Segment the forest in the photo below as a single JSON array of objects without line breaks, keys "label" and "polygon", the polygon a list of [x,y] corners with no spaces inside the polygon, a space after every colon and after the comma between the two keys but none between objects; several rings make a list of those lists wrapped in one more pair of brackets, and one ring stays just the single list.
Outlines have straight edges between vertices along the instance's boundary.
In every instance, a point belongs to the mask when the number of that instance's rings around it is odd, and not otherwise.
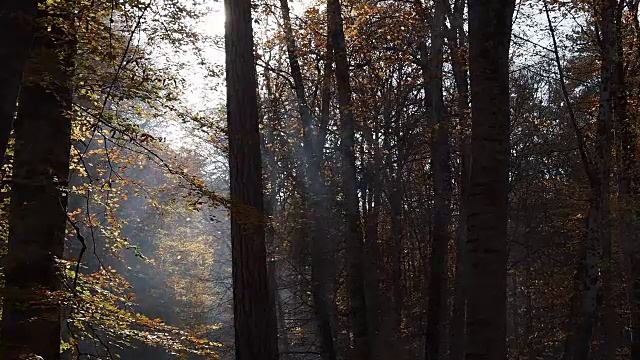
[{"label": "forest", "polygon": [[0,0],[0,360],[508,360],[589,360],[640,359],[640,0]]}]

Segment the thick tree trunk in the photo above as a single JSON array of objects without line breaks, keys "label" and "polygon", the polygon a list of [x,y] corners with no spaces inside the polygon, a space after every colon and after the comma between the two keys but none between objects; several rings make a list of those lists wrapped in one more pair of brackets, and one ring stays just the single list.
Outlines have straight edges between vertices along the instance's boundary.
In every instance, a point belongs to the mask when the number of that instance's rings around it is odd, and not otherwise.
[{"label": "thick tree trunk", "polygon": [[[315,316],[318,324],[321,352],[323,360],[332,360],[336,358],[336,353],[333,336],[332,316],[333,302],[332,280],[334,272],[331,257],[334,252],[335,247],[329,237],[325,218],[330,211],[326,205],[326,188],[324,176],[321,170],[323,148],[319,146],[324,143],[324,132],[318,135],[314,134],[313,118],[306,99],[306,93],[295,41],[292,30],[288,0],[280,0],[290,68],[293,80],[298,110],[302,122],[303,134],[303,148],[304,170],[307,193],[306,211],[311,234],[311,268],[312,288]],[[320,128],[324,129],[327,125],[321,124]]]},{"label": "thick tree trunk", "polygon": [[353,359],[366,360],[370,359],[370,343],[363,269],[363,239],[357,190],[355,147],[355,126],[352,105],[352,94],[340,1],[336,0],[328,0],[327,4],[328,20],[332,27],[331,40],[334,52],[336,84],[340,117],[340,151],[342,166],[342,189],[344,197],[346,224],[346,242],[348,285],[350,299],[350,311],[354,348],[350,357]]},{"label": "thick tree trunk", "polygon": [[38,0],[3,0],[0,5],[0,136],[0,167],[4,162],[4,158],[13,124],[22,78],[33,41],[34,29],[33,25],[37,10]]},{"label": "thick tree trunk", "polygon": [[514,0],[491,0],[482,2],[470,1],[468,13],[469,23],[470,74],[472,125],[471,155],[472,159],[469,189],[468,230],[467,247],[469,254],[467,313],[467,339],[466,360],[485,359],[497,360],[506,359],[506,313],[508,186],[509,142],[509,50]]},{"label": "thick tree trunk", "polygon": [[277,346],[277,329],[274,310],[270,305],[266,259],[262,171],[258,123],[257,84],[253,48],[253,38],[251,18],[251,0],[225,0],[226,16],[225,46],[226,54],[227,113],[229,140],[230,188],[231,202],[231,224],[235,341],[236,360],[274,360],[278,359]]},{"label": "thick tree trunk", "polygon": [[446,111],[443,98],[443,56],[446,7],[444,0],[436,0],[435,4],[432,27],[430,59],[430,83],[426,85],[431,88],[430,124],[432,135],[430,147],[431,151],[431,163],[434,200],[433,223],[434,224],[430,262],[430,276],[428,294],[426,341],[425,358],[429,360],[437,360],[440,356],[440,340],[443,333],[448,311],[446,304],[448,245],[450,238],[451,206],[451,180],[449,130],[449,121]]},{"label": "thick tree trunk", "polygon": [[71,83],[75,43],[72,36],[64,26],[70,23],[67,18],[49,16],[43,9],[38,15],[32,58],[21,93],[15,129],[15,153],[11,201],[8,252],[6,256],[5,285],[0,352],[0,358],[10,360],[29,358],[36,354],[47,360],[55,360],[60,358],[61,307],[55,294],[50,294],[62,289],[56,260],[62,258],[67,217],[66,210],[70,155],[71,113],[72,96]]}]

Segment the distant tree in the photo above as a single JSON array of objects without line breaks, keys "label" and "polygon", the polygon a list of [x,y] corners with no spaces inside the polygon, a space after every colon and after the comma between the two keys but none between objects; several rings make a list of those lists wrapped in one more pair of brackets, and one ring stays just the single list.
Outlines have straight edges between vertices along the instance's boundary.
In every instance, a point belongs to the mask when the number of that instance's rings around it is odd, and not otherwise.
[{"label": "distant tree", "polygon": [[367,313],[364,274],[362,221],[359,206],[355,145],[355,123],[350,75],[341,5],[340,0],[327,0],[327,21],[331,27],[330,39],[334,53],[336,86],[340,119],[339,131],[340,135],[340,142],[339,149],[341,164],[341,189],[344,195],[344,203],[346,232],[345,236],[346,246],[347,270],[351,324],[354,348],[350,358],[355,359],[367,360],[371,357],[370,350],[371,345]]},{"label": "distant tree", "polygon": [[[331,319],[333,311],[332,280],[335,269],[330,260],[334,247],[327,231],[327,221],[324,215],[328,213],[327,203],[325,198],[327,193],[324,176],[322,169],[323,158],[320,145],[325,142],[324,135],[320,129],[325,128],[327,124],[319,126],[316,134],[314,120],[306,98],[305,86],[299,59],[298,48],[293,33],[288,0],[280,0],[284,31],[286,39],[287,55],[292,75],[297,108],[301,121],[303,137],[302,153],[304,162],[300,164],[303,169],[305,189],[305,208],[311,235],[311,282],[315,315],[318,325],[318,333],[323,360],[335,360],[336,356]],[[333,65],[327,59],[329,68]]]},{"label": "distant tree", "polygon": [[[614,115],[614,107],[617,97],[616,73],[618,50],[618,23],[616,19],[619,3],[615,0],[604,0],[593,5],[594,12],[592,15],[600,31],[599,39],[601,60],[595,136],[595,155],[589,159],[585,145],[581,145],[583,154],[582,161],[589,185],[589,204],[586,227],[586,235],[580,253],[578,272],[578,310],[571,320],[572,326],[567,337],[565,353],[563,358],[568,360],[585,359],[589,357],[596,318],[599,307],[602,315],[604,338],[603,356],[607,359],[615,359],[616,348],[614,311],[612,307],[612,277],[613,265],[611,207],[610,201],[611,185]],[[576,136],[580,138],[584,136],[580,130],[575,128]]]},{"label": "distant tree", "polygon": [[258,122],[257,83],[253,49],[254,48],[250,0],[225,0],[226,16],[225,42],[226,56],[227,112],[229,147],[231,210],[231,225],[235,342],[236,360],[274,360],[278,359],[277,330],[274,310],[271,306],[266,261],[265,234],[261,152],[261,145]]}]

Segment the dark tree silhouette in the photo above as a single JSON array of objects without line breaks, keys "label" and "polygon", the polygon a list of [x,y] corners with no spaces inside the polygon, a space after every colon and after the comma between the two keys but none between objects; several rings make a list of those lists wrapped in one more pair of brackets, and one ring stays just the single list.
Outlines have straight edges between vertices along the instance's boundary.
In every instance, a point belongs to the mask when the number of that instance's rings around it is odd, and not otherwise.
[{"label": "dark tree silhouette", "polygon": [[0,358],[11,360],[36,355],[48,360],[58,359],[60,351],[60,300],[54,292],[61,289],[60,277],[57,260],[62,258],[67,218],[66,207],[70,158],[71,110],[72,98],[71,83],[75,42],[68,26],[69,22],[68,15],[60,12],[54,14],[41,9],[38,16],[32,57],[21,93],[17,117],[15,124],[15,156],[12,183],[8,250],[5,270],[6,282],[4,296]]},{"label": "dark tree silhouette", "polygon": [[261,146],[258,123],[257,84],[253,50],[253,37],[251,21],[251,0],[225,0],[226,14],[225,46],[226,52],[227,114],[229,141],[230,187],[231,201],[231,225],[235,342],[236,360],[274,360],[278,359],[277,346],[277,329],[274,310],[270,300],[266,260],[263,193],[262,182]]},{"label": "dark tree silhouette", "polygon": [[23,74],[33,39],[33,25],[37,10],[38,0],[5,0],[0,5],[0,165],[4,164],[4,157],[12,128],[16,110],[18,95]]},{"label": "dark tree silhouette", "polygon": [[469,1],[469,60],[472,122],[471,157],[471,171],[468,198],[468,230],[467,247],[469,254],[467,313],[467,344],[466,359],[506,359],[506,336],[507,236],[510,139],[509,106],[509,50],[514,0]]},{"label": "dark tree silhouette", "polygon": [[450,238],[451,208],[451,176],[449,130],[449,120],[443,97],[443,54],[445,34],[446,0],[436,0],[434,8],[431,41],[429,76],[424,76],[430,80],[429,84],[431,97],[430,101],[431,149],[431,159],[433,190],[434,191],[433,234],[430,268],[430,275],[427,312],[426,359],[431,360],[440,359],[440,340],[445,331],[444,324],[447,316],[446,297],[448,246]]},{"label": "dark tree silhouette", "polygon": [[346,245],[348,284],[350,299],[351,324],[354,341],[354,347],[351,359],[369,360],[370,354],[369,326],[367,316],[365,289],[364,285],[363,252],[364,248],[357,189],[355,143],[355,130],[354,115],[352,107],[352,94],[341,6],[340,0],[327,0],[327,20],[331,25],[330,39],[334,52],[336,86],[340,117],[340,148],[342,179],[341,183],[344,196],[346,231],[345,237]]}]

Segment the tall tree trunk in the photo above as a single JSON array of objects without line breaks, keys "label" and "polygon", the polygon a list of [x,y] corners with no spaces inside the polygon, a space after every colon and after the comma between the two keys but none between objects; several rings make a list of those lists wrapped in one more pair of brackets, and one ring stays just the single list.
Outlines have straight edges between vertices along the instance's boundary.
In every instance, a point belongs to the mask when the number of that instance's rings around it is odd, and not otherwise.
[{"label": "tall tree trunk", "polygon": [[235,342],[236,360],[274,360],[278,359],[277,346],[277,329],[274,308],[270,307],[266,258],[262,171],[257,99],[257,82],[254,62],[252,25],[250,0],[225,0],[226,17],[225,42],[226,58],[227,114],[229,141],[230,187],[231,205],[231,224]]},{"label": "tall tree trunk", "polygon": [[459,204],[458,232],[456,236],[455,271],[452,311],[449,327],[450,331],[449,338],[449,360],[463,360],[464,356],[465,341],[466,287],[465,281],[467,228],[468,190],[470,171],[470,146],[468,133],[470,129],[469,114],[469,94],[468,75],[465,69],[468,68],[466,49],[467,45],[463,19],[465,4],[465,0],[455,0],[453,11],[449,11],[451,27],[449,42],[449,46],[452,53],[452,67],[457,93],[457,99],[456,103],[460,127],[462,131],[460,142]]},{"label": "tall tree trunk", "polygon": [[430,60],[430,81],[428,85],[431,89],[430,125],[432,133],[432,137],[430,147],[433,190],[434,194],[433,229],[432,247],[430,261],[430,276],[428,294],[426,341],[425,358],[429,360],[437,360],[440,356],[440,340],[444,330],[447,312],[446,302],[448,245],[450,237],[451,207],[451,180],[449,134],[449,120],[446,114],[443,97],[443,59],[445,14],[446,6],[443,0],[436,0],[432,26]]},{"label": "tall tree trunk", "polygon": [[[270,297],[270,306],[273,307],[276,314],[278,333],[278,352],[281,360],[285,360],[290,358],[290,354],[289,341],[285,319],[285,313],[282,298],[278,289],[277,273],[278,269],[278,261],[274,259],[270,259],[267,266],[268,270]],[[269,240],[269,235],[267,235],[267,243]]]},{"label": "tall tree trunk", "polygon": [[369,162],[364,184],[366,188],[366,195],[365,199],[367,204],[364,216],[366,221],[365,232],[365,288],[367,292],[367,304],[368,318],[372,343],[372,359],[386,359],[384,353],[388,349],[386,345],[388,338],[383,331],[381,306],[383,302],[381,287],[381,270],[383,266],[379,244],[379,231],[380,213],[382,198],[382,183],[381,179],[382,159],[377,126],[373,125],[376,129],[367,128],[367,141],[371,143],[373,160]]},{"label": "tall tree trunk", "polygon": [[588,179],[591,190],[589,208],[587,216],[585,240],[579,247],[577,269],[575,274],[574,293],[571,298],[569,315],[563,360],[587,359],[590,345],[597,302],[598,263],[601,256],[598,230],[599,222],[597,213],[600,211],[598,202],[599,174],[594,171],[594,164],[588,155],[584,138],[578,125],[564,77],[564,70],[561,62],[554,28],[550,15],[549,4],[543,2],[551,36],[556,64],[559,75],[561,89],[570,121],[575,133],[582,165]]},{"label": "tall tree trunk", "polygon": [[[264,131],[262,152],[265,160],[265,164],[268,174],[267,179],[269,191],[265,201],[265,216],[268,220],[270,224],[266,231],[265,241],[268,254],[271,254],[267,267],[268,272],[271,307],[273,307],[275,312],[278,331],[278,350],[280,354],[288,354],[290,350],[286,324],[284,319],[285,315],[277,282],[278,260],[274,258],[274,252],[278,245],[273,223],[273,218],[276,213],[278,205],[278,201],[277,197],[279,188],[278,179],[279,170],[273,149],[277,146],[275,132],[275,125],[279,121],[277,113],[280,105],[277,97],[273,95],[270,73],[267,69],[264,73],[265,83],[267,90],[267,97],[269,100],[269,108],[267,114],[265,114],[263,124]],[[281,355],[279,359],[287,359],[289,355]]]},{"label": "tall tree trunk", "polygon": [[23,75],[33,41],[34,33],[34,22],[38,5],[38,0],[4,0],[0,5],[0,167],[4,162],[4,158],[13,124],[16,111],[17,101]]},{"label": "tall tree trunk", "polygon": [[617,63],[616,59],[618,52],[616,16],[618,5],[618,0],[603,0],[600,6],[599,14],[601,34],[601,50],[602,54],[599,108],[596,135],[596,167],[598,171],[599,187],[593,186],[595,192],[592,196],[597,203],[596,208],[597,229],[589,229],[588,231],[597,233],[602,249],[602,312],[604,331],[604,357],[609,360],[615,359],[617,347],[616,314],[612,299],[613,295],[612,280],[613,265],[612,246],[612,230],[610,200],[610,179],[611,175],[614,117],[614,104],[616,97],[617,89],[615,76]]},{"label": "tall tree trunk", "polygon": [[385,312],[384,319],[388,344],[387,351],[402,358],[404,349],[401,332],[405,302],[404,296],[405,292],[405,287],[403,283],[402,253],[405,234],[403,227],[404,208],[403,210],[404,191],[403,180],[404,147],[401,139],[402,115],[392,100],[393,87],[389,87],[384,95],[382,116],[384,123],[384,136],[382,153],[386,154],[386,171],[382,174],[387,187],[391,236],[391,240],[388,251],[391,259],[390,275],[392,302]]},{"label": "tall tree trunk", "polygon": [[352,105],[352,94],[349,71],[340,0],[328,0],[327,4],[328,20],[332,27],[331,40],[334,52],[336,84],[340,117],[340,151],[342,166],[342,189],[344,197],[346,224],[346,241],[348,285],[350,298],[350,309],[354,346],[351,358],[365,360],[370,359],[370,349],[369,328],[367,318],[366,297],[364,285],[363,262],[363,239],[357,190],[356,161],[354,148],[355,138],[355,126]]},{"label": "tall tree trunk", "polygon": [[[305,206],[311,234],[311,268],[312,288],[315,316],[318,324],[321,352],[323,360],[332,360],[336,358],[336,353],[334,344],[332,322],[333,304],[332,283],[333,273],[331,259],[335,247],[329,237],[325,218],[329,212],[325,198],[327,194],[324,176],[321,170],[322,158],[322,149],[318,144],[324,144],[324,132],[314,135],[313,118],[306,99],[306,93],[295,41],[292,30],[288,0],[280,0],[290,68],[293,80],[298,110],[302,122],[303,134],[303,148],[304,168],[306,187],[308,192]],[[320,128],[324,130],[325,124],[321,124]]]},{"label": "tall tree trunk", "polygon": [[33,54],[21,93],[15,129],[15,152],[11,201],[8,252],[6,257],[5,284],[0,351],[0,358],[10,360],[31,358],[36,355],[48,360],[60,359],[60,340],[61,308],[56,295],[51,293],[62,289],[56,260],[62,258],[67,217],[66,210],[70,155],[71,114],[72,94],[71,83],[75,42],[68,28],[70,22],[66,14],[52,16],[45,10],[41,10],[38,15],[33,50]]},{"label": "tall tree trunk", "polygon": [[639,165],[636,150],[638,134],[629,115],[628,104],[628,92],[625,81],[624,60],[622,32],[622,8],[616,16],[617,34],[616,79],[617,91],[614,105],[616,116],[616,146],[618,157],[618,195],[620,207],[620,222],[618,230],[619,242],[623,249],[628,281],[627,288],[630,307],[631,359],[640,359],[640,210],[638,206],[640,198],[640,177],[638,173]]},{"label": "tall tree trunk", "polygon": [[[564,359],[587,360],[589,355],[598,302],[598,291],[602,292],[603,304],[602,311],[605,341],[603,351],[606,359],[615,359],[615,313],[611,303],[611,281],[612,263],[610,206],[609,202],[610,190],[612,132],[614,120],[613,115],[613,105],[616,97],[615,80],[616,58],[617,51],[615,14],[617,6],[616,0],[604,0],[598,7],[599,26],[601,30],[601,63],[599,109],[596,125],[596,152],[593,162],[583,161],[589,180],[590,187],[589,210],[587,221],[586,240],[579,270],[580,285],[579,290],[581,297],[579,301],[577,318],[571,320],[573,333],[567,336]],[[557,47],[553,39],[559,69],[561,69],[557,53]],[[562,89],[567,99],[566,90]],[[581,135],[576,131],[580,141]]]},{"label": "tall tree trunk", "polygon": [[279,343],[279,347],[280,357],[282,360],[286,360],[290,358],[290,342],[288,334],[288,330],[286,325],[283,299],[280,291],[276,291],[275,296],[276,306],[276,310],[278,315],[277,320],[278,321],[277,325],[280,330]]},{"label": "tall tree trunk", "polygon": [[[390,174],[390,211],[391,233],[392,240],[391,247],[391,274],[392,288],[394,304],[393,309],[392,328],[395,336],[398,338],[402,323],[404,302],[404,291],[402,279],[402,256],[403,236],[404,234],[402,226],[403,210],[403,199],[402,176],[400,168],[399,160],[394,173]],[[390,168],[394,167],[392,166],[391,151],[389,157]]]},{"label": "tall tree trunk", "polygon": [[288,0],[280,0],[281,9],[283,20],[284,31],[287,45],[287,52],[291,74],[294,84],[294,90],[296,97],[298,110],[303,126],[303,138],[305,151],[309,151],[309,159],[304,160],[317,161],[315,154],[313,127],[313,119],[306,99],[305,88],[297,52],[297,46],[293,34],[290,16],[290,12]]},{"label": "tall tree trunk", "polygon": [[[403,194],[401,170],[402,150],[398,140],[400,132],[400,114],[395,114],[397,120],[394,124],[394,105],[391,99],[392,88],[385,88],[383,91],[381,108],[382,122],[382,128],[376,131],[376,135],[374,160],[378,174],[374,181],[379,182],[380,191],[377,195],[380,208],[378,212],[382,211],[383,201],[383,193],[386,192],[391,239],[389,244],[380,249],[380,266],[379,275],[383,278],[384,265],[386,259],[390,260],[390,268],[386,276],[390,282],[389,286],[391,291],[380,291],[379,306],[380,314],[380,331],[378,335],[382,341],[376,341],[372,346],[372,359],[379,358],[385,359],[390,356],[403,357],[405,348],[402,337],[401,327],[403,319],[404,301],[404,285],[402,281],[402,259],[403,233],[402,229],[403,207]],[[394,165],[394,153],[398,154]],[[366,303],[369,310],[370,304]]]},{"label": "tall tree trunk", "polygon": [[470,1],[468,13],[469,22],[470,76],[472,124],[471,155],[472,159],[469,189],[468,230],[467,246],[469,257],[467,312],[467,340],[466,359],[506,359],[506,310],[508,198],[509,135],[509,51],[514,0],[489,0],[484,2]]}]

